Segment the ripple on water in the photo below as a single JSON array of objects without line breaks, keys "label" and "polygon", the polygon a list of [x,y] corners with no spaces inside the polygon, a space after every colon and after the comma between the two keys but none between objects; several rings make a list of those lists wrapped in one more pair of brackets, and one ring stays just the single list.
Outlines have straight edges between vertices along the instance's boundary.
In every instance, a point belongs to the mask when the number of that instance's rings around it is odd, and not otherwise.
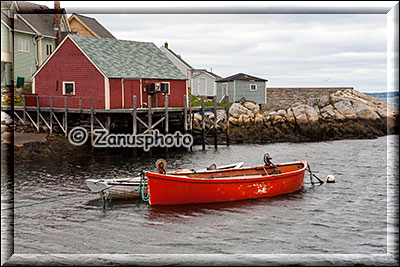
[{"label": "ripple on water", "polygon": [[[237,145],[204,151],[196,149],[193,153],[185,152],[172,152],[167,156],[158,154],[153,157],[143,157],[138,161],[121,157],[78,158],[59,162],[47,161],[24,163],[15,166],[15,205],[23,205],[49,199],[66,198],[76,193],[88,192],[84,180],[90,178],[117,178],[135,176],[143,169],[152,170],[157,157],[165,157],[170,168],[200,168],[215,163],[219,165],[245,160],[247,166],[260,165],[265,152],[270,152],[274,162],[307,160],[316,174],[323,179],[329,174],[333,174],[337,180],[335,184],[314,185],[306,184],[302,190],[292,194],[270,198],[223,203],[185,205],[181,206],[150,206],[140,200],[112,200],[106,211],[102,210],[103,203],[98,195],[83,194],[70,200],[59,201],[28,207],[22,207],[15,210],[15,253],[88,253],[92,254],[111,253],[188,253],[295,254],[319,253],[330,254],[364,254],[385,253],[387,242],[387,173],[386,162],[399,162],[387,158],[387,140],[392,144],[398,144],[398,137],[391,136],[370,140],[349,140],[309,143],[287,143],[256,145]],[[389,180],[392,190],[399,184]],[[304,182],[309,183],[308,174]],[[392,215],[394,208],[389,206]]]}]

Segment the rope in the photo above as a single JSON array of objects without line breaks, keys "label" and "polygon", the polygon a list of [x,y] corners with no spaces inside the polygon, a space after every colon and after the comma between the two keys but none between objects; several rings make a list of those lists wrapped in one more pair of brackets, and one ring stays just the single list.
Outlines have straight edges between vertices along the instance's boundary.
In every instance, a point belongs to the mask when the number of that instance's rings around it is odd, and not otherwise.
[{"label": "rope", "polygon": [[147,179],[145,173],[145,171],[142,171],[141,175],[141,179],[140,183],[141,191],[142,200],[145,201],[149,201],[149,195],[150,197],[149,193],[145,194],[144,191],[145,188],[144,188],[147,183]]},{"label": "rope", "polygon": [[317,176],[312,172],[309,163],[307,168],[310,174],[310,180],[312,185],[314,185],[314,183],[312,179],[314,177],[318,180],[321,185],[325,182]]},{"label": "rope", "polygon": [[[54,202],[64,200],[70,199],[80,194],[83,194],[83,191],[82,193],[78,193],[74,195],[64,198],[55,199],[47,200],[39,202],[27,204],[22,205],[14,207],[2,208],[1,210],[17,209],[18,208],[28,207],[38,205]],[[85,194],[87,194],[86,192]]]}]

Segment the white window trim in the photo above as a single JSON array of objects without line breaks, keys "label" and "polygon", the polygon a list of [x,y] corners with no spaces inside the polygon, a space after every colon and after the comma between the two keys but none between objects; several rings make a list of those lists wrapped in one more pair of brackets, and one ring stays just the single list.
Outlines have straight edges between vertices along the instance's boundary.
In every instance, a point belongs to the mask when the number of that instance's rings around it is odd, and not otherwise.
[{"label": "white window trim", "polygon": [[[250,88],[249,86],[250,91],[255,92],[257,91],[257,84],[253,83],[250,83]],[[255,90],[252,89],[252,85],[256,86],[255,87]]]},{"label": "white window trim", "polygon": [[167,95],[170,95],[170,82],[160,82],[160,90],[161,88],[161,84],[168,84],[168,91]]},{"label": "white window trim", "polygon": [[[64,81],[62,82],[63,88],[63,95],[75,95],[76,91],[74,90],[76,89],[75,86],[75,82],[73,81]],[[66,94],[65,91],[65,84],[69,83],[67,84],[72,83],[73,85],[73,94]]]},{"label": "white window trim", "polygon": [[[29,41],[25,39],[19,39],[18,42],[18,51],[20,52],[29,53],[30,51]],[[23,50],[24,46],[24,43],[26,43],[27,50]],[[21,42],[22,49],[20,49],[20,44]]]},{"label": "white window trim", "polygon": [[[53,44],[49,43],[47,43],[46,46],[46,56],[50,56],[54,50],[53,49]],[[49,45],[51,47],[51,51],[49,55],[48,53],[48,49]]]}]

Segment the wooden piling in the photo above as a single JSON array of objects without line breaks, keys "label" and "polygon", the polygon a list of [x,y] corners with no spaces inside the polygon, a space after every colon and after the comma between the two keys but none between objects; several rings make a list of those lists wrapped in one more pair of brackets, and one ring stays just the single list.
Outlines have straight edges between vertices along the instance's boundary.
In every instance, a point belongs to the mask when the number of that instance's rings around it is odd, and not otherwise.
[{"label": "wooden piling", "polygon": [[53,129],[52,130],[53,126],[53,107],[52,100],[52,96],[50,96],[50,115],[49,113],[50,117],[50,135],[52,135]]},{"label": "wooden piling", "polygon": [[218,148],[217,139],[218,141],[217,130],[217,100],[216,96],[213,97],[214,107],[214,111],[213,109],[214,113],[214,148],[216,149]]},{"label": "wooden piling", "polygon": [[151,102],[152,98],[149,94],[148,99],[148,126],[149,132],[151,131],[152,121],[152,109],[151,111],[152,106]]},{"label": "wooden piling", "polygon": [[202,124],[202,131],[201,129],[202,135],[202,150],[205,150],[205,117],[204,119],[205,113],[204,100],[204,96],[201,96],[201,108]]},{"label": "wooden piling", "polygon": [[26,98],[24,94],[23,96],[23,120],[25,126],[26,123]]},{"label": "wooden piling", "polygon": [[[137,100],[136,96],[133,96],[133,100],[132,115],[132,124],[133,122],[132,129],[132,130],[134,137],[137,133]],[[136,159],[137,157],[137,149],[135,146],[133,149],[133,155]]]},{"label": "wooden piling", "polygon": [[187,121],[187,97],[188,96],[184,95],[184,112],[183,110],[184,116],[183,115],[184,119],[184,133],[186,134],[188,128]]},{"label": "wooden piling", "polygon": [[37,131],[40,132],[40,108],[39,99],[39,95],[36,96],[37,104],[37,121],[36,125],[37,127]]},{"label": "wooden piling", "polygon": [[91,118],[90,117],[91,127],[91,140],[92,152],[94,149],[93,143],[94,141],[94,109],[93,98],[91,98],[91,114],[90,112]]},{"label": "wooden piling", "polygon": [[[169,106],[168,99],[168,95],[165,95],[165,118],[164,122],[165,126],[165,134],[166,136],[169,132],[169,115],[168,110]],[[168,154],[168,148],[169,147],[165,146],[165,153]]]},{"label": "wooden piling", "polygon": [[[193,117],[192,104],[192,95],[190,95],[189,98],[189,109],[190,125],[190,133],[193,137],[193,119],[194,121]],[[192,153],[193,149],[193,145],[190,146],[190,150]]]},{"label": "wooden piling", "polygon": [[230,142],[229,137],[229,96],[227,96],[225,97],[226,107],[226,144],[228,147]]},{"label": "wooden piling", "polygon": [[132,127],[133,135],[136,135],[137,133],[137,109],[136,104],[137,106],[137,101],[136,96],[133,96],[133,101],[132,118],[133,123]]},{"label": "wooden piling", "polygon": [[[149,94],[148,99],[148,133],[151,134],[152,122],[152,104],[151,102],[152,98]],[[151,158],[152,154],[152,148],[150,147],[148,152]]]},{"label": "wooden piling", "polygon": [[68,132],[68,98],[69,97],[65,96],[65,112],[64,117],[65,121],[64,123],[65,135],[67,138]]}]

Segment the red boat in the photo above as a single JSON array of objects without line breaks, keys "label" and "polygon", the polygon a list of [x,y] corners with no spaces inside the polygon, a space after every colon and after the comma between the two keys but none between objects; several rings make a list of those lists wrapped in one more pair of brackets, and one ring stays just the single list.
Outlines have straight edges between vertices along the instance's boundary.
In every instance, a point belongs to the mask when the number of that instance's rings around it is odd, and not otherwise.
[{"label": "red boat", "polygon": [[184,172],[173,174],[167,174],[151,172],[145,172],[148,184],[149,202],[152,205],[172,205],[179,204],[200,203],[223,202],[256,198],[268,197],[295,192],[302,188],[304,184],[304,176],[308,165],[306,161],[271,165],[265,165],[253,167],[246,167],[237,169],[215,170],[211,170],[200,172]]}]

